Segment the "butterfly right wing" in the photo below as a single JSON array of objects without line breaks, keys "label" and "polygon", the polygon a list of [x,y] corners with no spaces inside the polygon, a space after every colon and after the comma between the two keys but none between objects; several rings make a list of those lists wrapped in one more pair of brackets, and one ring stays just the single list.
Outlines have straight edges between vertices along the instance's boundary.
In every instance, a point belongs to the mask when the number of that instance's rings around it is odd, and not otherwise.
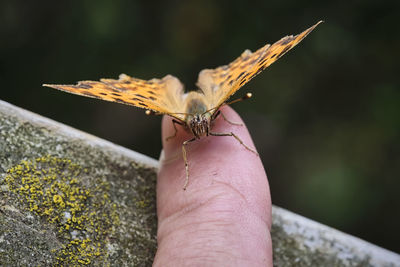
[{"label": "butterfly right wing", "polygon": [[249,50],[245,50],[239,57],[229,64],[213,69],[204,69],[199,73],[198,86],[204,93],[211,106],[217,108],[222,104],[239,89],[258,74],[277,60],[300,42],[323,21],[320,21],[301,33],[297,35],[286,36],[273,44],[267,44],[262,47],[253,53]]},{"label": "butterfly right wing", "polygon": [[64,85],[46,84],[42,85],[75,94],[104,100],[114,102],[130,105],[154,111],[155,113],[167,114],[183,122],[185,117],[184,112],[183,86],[177,78],[171,75],[168,75],[161,79],[143,80],[131,77],[122,73],[118,80],[112,79],[102,79],[99,81],[81,81],[74,85]]}]

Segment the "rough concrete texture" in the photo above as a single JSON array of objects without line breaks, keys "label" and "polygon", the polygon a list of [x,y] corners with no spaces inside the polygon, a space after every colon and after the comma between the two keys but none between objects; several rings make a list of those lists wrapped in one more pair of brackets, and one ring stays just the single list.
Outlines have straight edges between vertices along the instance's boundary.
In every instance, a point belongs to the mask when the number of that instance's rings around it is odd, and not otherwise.
[{"label": "rough concrete texture", "polygon": [[400,266],[400,255],[379,247],[355,237],[344,233],[278,207],[273,207],[272,236],[274,251],[274,266],[361,266],[380,266],[378,267]]},{"label": "rough concrete texture", "polygon": [[[74,265],[109,266],[151,266],[156,249],[156,231],[157,221],[155,209],[155,188],[157,161],[69,127],[0,101],[0,266],[48,266],[59,265],[70,266]],[[274,266],[400,266],[400,256],[366,242],[282,209],[274,207],[272,233],[274,249]]]},{"label": "rough concrete texture", "polygon": [[147,157],[87,134],[0,101],[0,266],[47,266],[58,265],[71,266],[75,265],[112,266],[151,266],[156,249],[156,233],[157,219],[155,213],[155,187],[157,162]]}]

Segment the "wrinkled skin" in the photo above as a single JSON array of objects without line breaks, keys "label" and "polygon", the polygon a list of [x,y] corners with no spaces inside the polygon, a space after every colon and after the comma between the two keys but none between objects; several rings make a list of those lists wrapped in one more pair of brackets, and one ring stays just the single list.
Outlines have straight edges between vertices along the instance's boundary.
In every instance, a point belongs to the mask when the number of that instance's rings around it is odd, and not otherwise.
[{"label": "wrinkled skin", "polygon": [[[173,135],[175,130],[169,117],[164,117],[162,125],[163,151],[161,156],[157,187],[158,241],[158,249],[153,266],[272,266],[272,247],[270,234],[271,220],[271,201],[267,177],[260,158],[243,147],[231,136],[211,136],[202,138],[191,143],[187,146],[190,178],[186,191],[181,189],[185,180],[185,168],[183,163],[181,146],[184,141],[191,139],[192,135],[178,126],[177,136],[167,141],[166,137]],[[237,126],[229,124],[220,116],[214,121],[212,131],[222,133],[233,132],[241,138],[245,144],[253,149],[254,145],[245,126]],[[243,123],[239,116],[231,108],[226,106],[221,109],[225,117],[234,122]]]}]

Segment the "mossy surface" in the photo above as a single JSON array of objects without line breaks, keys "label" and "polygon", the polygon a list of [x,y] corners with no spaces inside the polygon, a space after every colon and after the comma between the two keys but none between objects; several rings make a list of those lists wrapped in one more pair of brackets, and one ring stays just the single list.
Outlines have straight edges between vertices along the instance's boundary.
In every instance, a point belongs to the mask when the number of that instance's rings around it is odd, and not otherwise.
[{"label": "mossy surface", "polygon": [[113,233],[119,222],[119,218],[116,212],[118,204],[110,201],[109,183],[98,179],[95,188],[89,188],[83,185],[79,178],[82,172],[88,172],[68,159],[62,159],[49,156],[45,156],[29,161],[24,160],[19,164],[8,170],[4,181],[10,191],[18,196],[21,207],[51,224],[56,229],[55,233],[63,248],[51,250],[56,254],[56,264],[79,265],[89,265],[94,259],[107,261],[106,241]]},{"label": "mossy surface", "polygon": [[156,248],[156,233],[155,186],[156,170],[154,166],[119,147],[32,114],[2,106],[0,101],[0,266],[52,266],[56,265],[71,266],[75,265],[106,266],[151,266]]}]

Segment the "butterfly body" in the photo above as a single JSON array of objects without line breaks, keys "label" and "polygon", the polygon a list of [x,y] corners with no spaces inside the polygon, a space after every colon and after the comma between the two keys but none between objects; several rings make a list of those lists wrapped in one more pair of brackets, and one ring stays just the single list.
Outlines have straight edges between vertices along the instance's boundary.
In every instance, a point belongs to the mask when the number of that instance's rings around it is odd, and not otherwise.
[{"label": "butterfly body", "polygon": [[[168,75],[161,79],[141,80],[121,73],[118,80],[110,79],[100,79],[100,81],[82,81],[74,85],[66,85],[44,84],[46,86],[76,94],[135,106],[159,114],[166,114],[173,117],[174,127],[176,131],[175,123],[182,125],[193,134],[193,138],[184,142],[182,148],[186,171],[185,189],[188,181],[188,166],[185,147],[188,143],[204,136],[231,136],[238,140],[247,150],[257,153],[248,147],[233,133],[215,133],[211,131],[212,122],[220,113],[219,108],[223,105],[236,102],[227,103],[228,99],[243,86],[262,71],[273,63],[304,39],[321,21],[299,34],[287,36],[271,45],[267,44],[254,52],[246,50],[237,58],[229,64],[213,69],[204,69],[199,74],[197,85],[200,90],[184,93],[183,86],[175,76]],[[175,133],[171,138],[177,135]],[[228,121],[222,114],[223,118]]]},{"label": "butterfly body", "polygon": [[185,118],[185,123],[187,127],[186,127],[193,135],[197,139],[203,136],[208,136],[211,128],[212,115],[207,106],[205,102],[200,98],[192,98],[187,104],[187,114]]}]

